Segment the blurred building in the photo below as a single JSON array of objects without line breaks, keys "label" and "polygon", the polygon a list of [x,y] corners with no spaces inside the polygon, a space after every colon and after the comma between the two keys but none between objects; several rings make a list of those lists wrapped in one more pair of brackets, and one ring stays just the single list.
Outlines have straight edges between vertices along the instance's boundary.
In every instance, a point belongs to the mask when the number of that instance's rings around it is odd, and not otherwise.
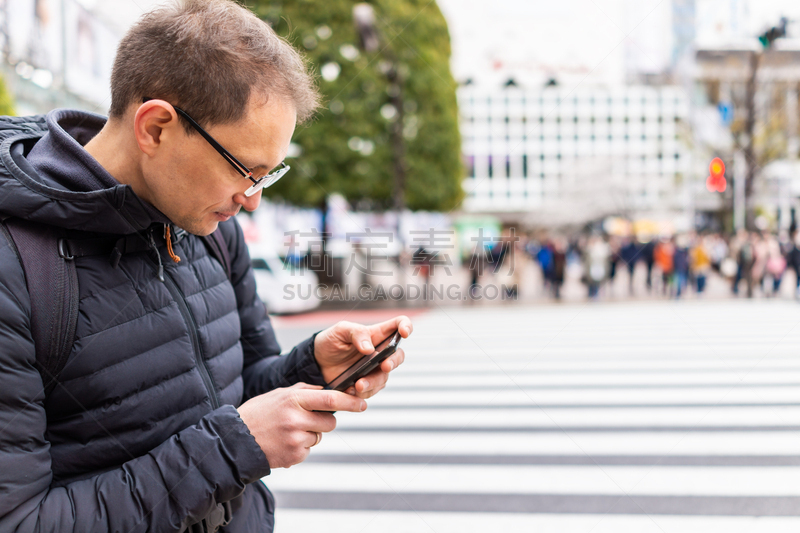
[{"label": "blurred building", "polygon": [[[743,46],[697,50],[694,74],[695,90],[694,114],[696,138],[699,150],[705,149],[708,155],[719,155],[729,163],[729,177],[737,175],[744,179],[744,169],[731,164],[738,159],[733,154],[743,149],[747,142],[745,126],[748,114],[746,88],[752,72],[751,60],[754,53],[761,54],[756,80],[756,91],[753,108],[755,125],[754,134],[756,149],[756,177],[754,190],[756,203],[778,227],[787,228],[796,221],[795,211],[800,207],[800,176],[787,170],[798,168],[800,153],[800,49],[786,49],[795,43],[781,43],[778,49],[762,52],[753,46],[752,40],[750,47]],[[698,193],[698,209],[710,211],[714,204],[726,205],[732,202],[731,193],[709,202],[709,194]],[[744,164],[743,156],[737,160]]]},{"label": "blurred building", "polygon": [[673,66],[678,64],[693,48],[696,36],[696,0],[672,0],[672,18],[671,22],[672,32],[672,39],[671,62]]},{"label": "blurred building", "polygon": [[536,91],[521,90],[512,86],[492,91],[465,85],[459,91],[463,149],[468,175],[463,184],[466,194],[464,209],[469,212],[505,214],[531,224],[579,224],[610,215],[639,216],[645,214],[689,214],[691,199],[686,196],[685,176],[691,164],[684,134],[690,105],[684,91],[677,87],[626,86],[615,89],[579,89],[573,92],[551,87]]},{"label": "blurred building", "polygon": [[110,105],[110,73],[118,42],[132,23],[159,0],[118,1],[96,0],[2,0],[0,4],[0,50],[2,54],[2,73],[16,101],[17,114],[22,115],[46,112],[57,107],[70,107],[105,113]]}]

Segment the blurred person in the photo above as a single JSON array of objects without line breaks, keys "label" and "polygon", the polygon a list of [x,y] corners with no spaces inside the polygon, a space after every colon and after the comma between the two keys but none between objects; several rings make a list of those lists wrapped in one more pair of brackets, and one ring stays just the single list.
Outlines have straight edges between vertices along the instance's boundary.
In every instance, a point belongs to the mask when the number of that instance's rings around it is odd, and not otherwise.
[{"label": "blurred person", "polygon": [[635,239],[631,236],[625,238],[619,251],[619,257],[621,261],[623,261],[628,272],[629,280],[629,293],[632,297],[634,294],[634,286],[633,286],[635,266],[640,252],[639,248],[636,244]]},{"label": "blurred person", "polygon": [[673,259],[675,248],[671,238],[664,236],[656,244],[654,250],[654,261],[661,271],[662,283],[662,293],[666,296],[671,289],[671,284],[674,268]]},{"label": "blurred person", "polygon": [[603,238],[597,235],[593,235],[588,239],[584,252],[584,277],[587,284],[589,299],[595,299],[598,297],[600,288],[608,277],[611,250],[609,246]]},{"label": "blurred person", "polygon": [[611,235],[608,240],[608,244],[610,251],[609,265],[608,282],[609,290],[613,293],[614,282],[617,274],[617,264],[620,260],[619,252],[621,245],[617,236]]},{"label": "blurred person", "polygon": [[551,290],[553,282],[553,245],[550,239],[545,239],[539,247],[536,253],[536,260],[539,264],[542,270],[542,290],[546,293]]},{"label": "blurred person", "polygon": [[697,237],[690,251],[690,267],[694,278],[696,291],[698,295],[702,295],[705,289],[706,281],[708,275],[712,268],[711,263],[711,257],[706,244],[706,238],[701,237]]},{"label": "blurred person", "polygon": [[729,257],[729,251],[728,244],[722,236],[718,234],[711,234],[705,240],[706,244],[706,248],[709,253],[710,260],[712,269],[721,272],[722,270],[722,264],[725,259]]},{"label": "blurred person", "polygon": [[427,250],[424,246],[419,245],[411,255],[410,264],[415,267],[415,272],[422,275],[426,288],[430,282],[432,261],[432,253]]},{"label": "blurred person", "polygon": [[749,299],[753,297],[753,267],[756,261],[755,254],[755,236],[745,232],[744,234],[739,234],[736,242],[738,250],[737,257],[737,265],[738,267],[736,279],[734,281],[734,294],[738,294],[739,289],[738,287],[741,280],[745,281],[747,289],[746,295]]},{"label": "blurred person", "polygon": [[783,254],[784,258],[788,257],[789,252],[791,251],[792,245],[792,240],[788,230],[781,230],[778,235],[777,239],[781,253]]},{"label": "blurred person", "polygon": [[506,254],[508,253],[509,247],[509,242],[503,238],[494,241],[494,243],[489,249],[489,253],[493,267],[493,273],[496,273],[500,269],[504,262]]},{"label": "blurred person", "polygon": [[783,275],[786,269],[787,262],[781,249],[781,245],[776,237],[772,235],[768,235],[765,239],[766,256],[765,269],[766,274],[772,281],[769,293],[770,296],[775,296],[779,293]]},{"label": "blurred person", "polygon": [[732,292],[736,294],[735,290],[737,287],[735,281],[737,277],[741,275],[741,270],[739,264],[737,255],[734,251],[734,237],[730,238],[731,246],[729,246],[728,241],[722,236],[716,233],[711,250],[712,256],[712,268],[718,270],[719,274],[731,283]]},{"label": "blurred person", "polygon": [[654,238],[647,236],[640,247],[640,252],[641,258],[647,267],[646,286],[649,293],[651,291],[653,286],[652,279],[653,268],[655,264],[655,252],[656,242]]},{"label": "blurred person", "polygon": [[[742,247],[749,241],[749,235],[747,231],[743,229],[739,229],[731,238],[729,244],[729,256],[736,261],[736,273],[733,279],[732,286],[732,291],[734,295],[738,295],[740,282],[743,278],[744,274],[743,270],[742,251]],[[748,260],[752,259],[752,250],[748,245],[745,255]]]},{"label": "blurred person", "polygon": [[[306,339],[283,357],[265,308],[257,296],[251,261],[235,213],[258,208],[262,190],[289,171],[284,162],[297,122],[310,118],[320,99],[300,54],[246,8],[227,0],[188,0],[161,7],[143,16],[121,40],[111,74],[110,117],[61,108],[39,117],[3,117],[0,133],[5,164],[0,170],[5,243],[0,249],[0,428],[0,532],[216,531],[257,533],[273,531],[274,498],[261,480],[273,470],[302,462],[336,422],[332,411],[363,412],[367,399],[385,387],[389,372],[404,361],[401,349],[346,393],[321,389],[396,329],[407,338],[412,323],[403,316],[370,327],[343,321]],[[35,300],[25,281],[31,269],[19,259],[35,239],[13,241],[11,236],[21,225],[40,237],[45,230],[59,236],[48,261],[63,261],[73,265],[79,290],[75,300],[55,303],[75,306],[75,333],[65,348],[67,366],[48,374],[40,364],[36,332],[49,326],[33,312]]]},{"label": "blurred person", "polygon": [[520,273],[515,263],[513,254],[504,254],[503,263],[500,268],[496,270],[494,277],[494,281],[498,284],[498,288],[502,299],[518,300],[519,291]]},{"label": "blurred person", "polygon": [[752,233],[752,241],[754,256],[754,261],[750,273],[753,285],[759,287],[763,295],[767,293],[764,284],[767,272],[766,267],[769,255],[767,238],[763,232]]},{"label": "blurred person", "polygon": [[564,283],[567,264],[567,240],[563,237],[557,237],[553,242],[553,263],[552,286],[552,291],[553,297],[557,300],[561,300],[561,290]]},{"label": "blurred person", "polygon": [[473,303],[478,298],[478,283],[481,276],[486,265],[485,257],[486,253],[478,243],[473,251],[469,261],[470,281],[469,287],[470,303]]},{"label": "blurred person", "polygon": [[787,255],[787,264],[795,271],[795,298],[800,299],[800,231],[795,231],[792,237],[791,247]]},{"label": "blurred person", "polygon": [[689,236],[682,234],[674,237],[673,266],[673,288],[675,297],[680,298],[688,283],[690,267],[689,262]]}]

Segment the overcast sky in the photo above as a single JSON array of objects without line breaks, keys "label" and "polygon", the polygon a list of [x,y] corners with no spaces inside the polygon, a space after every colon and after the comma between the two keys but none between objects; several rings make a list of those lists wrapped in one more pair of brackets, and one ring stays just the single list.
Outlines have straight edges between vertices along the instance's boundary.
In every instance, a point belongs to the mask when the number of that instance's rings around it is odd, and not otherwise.
[{"label": "overcast sky", "polygon": [[[453,46],[453,73],[460,82],[470,77],[479,83],[501,83],[510,74],[537,84],[551,72],[555,78],[604,84],[624,83],[626,67],[656,73],[670,63],[673,50],[672,27],[673,0],[436,0],[448,20]],[[748,35],[754,36],[777,22],[782,14],[800,20],[800,0],[696,0],[697,38],[701,45],[712,46],[739,43]]]},{"label": "overcast sky", "polygon": [[[448,21],[453,47],[452,67],[457,80],[473,79],[476,83],[491,85],[504,82],[511,74],[524,84],[537,85],[552,77],[567,83],[619,84],[625,81],[626,68],[657,73],[670,63],[673,53],[672,0],[436,0]],[[746,36],[754,36],[777,22],[781,15],[800,21],[800,0],[696,0],[697,40],[700,46],[717,46],[741,43]],[[165,0],[77,0],[124,30],[144,12]],[[800,23],[791,28],[800,40]]]}]

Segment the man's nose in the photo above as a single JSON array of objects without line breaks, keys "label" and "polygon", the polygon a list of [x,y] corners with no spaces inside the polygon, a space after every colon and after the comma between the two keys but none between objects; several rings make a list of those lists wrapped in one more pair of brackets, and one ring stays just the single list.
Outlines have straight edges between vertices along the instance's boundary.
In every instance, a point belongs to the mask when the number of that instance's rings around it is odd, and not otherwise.
[{"label": "man's nose", "polygon": [[262,195],[260,191],[255,194],[249,197],[243,193],[239,193],[234,197],[234,201],[242,206],[245,210],[250,212],[255,211],[258,207],[260,203]]}]

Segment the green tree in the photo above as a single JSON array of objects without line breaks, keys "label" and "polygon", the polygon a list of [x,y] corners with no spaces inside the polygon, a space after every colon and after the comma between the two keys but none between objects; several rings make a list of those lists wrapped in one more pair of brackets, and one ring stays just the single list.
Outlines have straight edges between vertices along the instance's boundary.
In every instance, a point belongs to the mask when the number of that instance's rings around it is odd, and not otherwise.
[{"label": "green tree", "polygon": [[435,2],[424,0],[372,0],[380,42],[379,50],[373,54],[361,51],[352,13],[355,0],[257,0],[254,11],[297,48],[304,52],[315,71],[322,74],[319,84],[325,105],[313,122],[297,130],[294,141],[302,148],[302,155],[290,164],[294,167],[288,176],[266,191],[268,196],[307,206],[320,206],[329,193],[340,192],[351,202],[367,208],[383,209],[391,206],[394,175],[390,134],[391,120],[397,120],[396,110],[389,104],[391,88],[386,76],[388,58],[396,58],[401,79],[404,102],[403,133],[406,157],[405,204],[412,210],[448,210],[458,206],[463,196],[461,185],[463,176],[455,82],[449,69],[450,41],[445,20]]},{"label": "green tree", "polygon": [[8,89],[4,79],[0,76],[0,115],[5,116],[14,115],[15,113],[13,97],[12,96]]}]

